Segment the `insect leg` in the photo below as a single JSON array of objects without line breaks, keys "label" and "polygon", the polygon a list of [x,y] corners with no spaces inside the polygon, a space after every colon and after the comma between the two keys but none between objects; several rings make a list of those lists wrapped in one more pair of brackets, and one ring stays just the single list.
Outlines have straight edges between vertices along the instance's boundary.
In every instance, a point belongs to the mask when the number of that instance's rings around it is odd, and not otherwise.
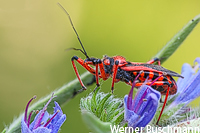
[{"label": "insect leg", "polygon": [[109,74],[107,74],[105,73],[105,69],[102,61],[100,60],[97,62],[99,63],[99,67],[102,79],[105,80],[107,80],[109,78]]},{"label": "insect leg", "polygon": [[[100,59],[97,59],[96,62],[95,66],[96,64],[96,77],[95,75],[96,79],[96,83],[97,87],[93,90],[95,91],[97,88],[98,87],[100,86],[99,81],[97,77],[99,77],[103,79],[103,80],[107,80],[109,78],[109,74],[106,74],[105,72],[104,65]],[[97,74],[99,74],[98,71],[98,66],[100,70],[100,75]]]},{"label": "insect leg", "polygon": [[148,64],[152,64],[156,62],[158,62],[158,65],[160,65],[160,59],[158,58],[153,58],[155,59],[152,59],[146,63]]},{"label": "insect leg", "polygon": [[[98,59],[95,61],[96,71],[96,78],[97,86],[99,86],[99,82],[97,77],[99,77],[103,79],[103,80],[107,80],[109,78],[109,74],[106,74],[105,71],[104,66],[101,60],[102,59]],[[100,75],[99,75],[98,71],[98,67],[100,70]]]},{"label": "insect leg", "polygon": [[167,101],[170,87],[168,87],[165,99],[163,105],[162,109],[161,110],[160,114],[156,123],[157,126],[158,124],[162,114]]},{"label": "insect leg", "polygon": [[86,69],[91,73],[94,75],[95,74],[95,70],[91,67],[89,65],[85,65],[84,61],[80,58],[76,57],[78,56],[73,56],[71,59],[73,67],[75,71],[77,77],[83,89],[86,90],[86,88],[83,83],[81,79],[76,66],[74,60],[75,60]]},{"label": "insect leg", "polygon": [[95,89],[100,86],[99,81],[99,77],[98,73],[99,75],[98,70],[98,66],[99,66],[98,62],[95,63],[96,69],[96,74],[95,75],[96,79],[96,83],[97,87],[94,89],[97,90]]},{"label": "insect leg", "polygon": [[97,85],[93,91],[94,93],[96,89],[100,86],[99,81],[99,77],[98,73],[99,75],[98,70],[98,66],[99,66],[97,62],[95,62],[96,70],[96,75],[95,73],[96,81],[96,85]]},{"label": "insect leg", "polygon": [[114,87],[114,83],[117,73],[119,62],[120,61],[116,60],[113,66],[114,67],[113,70],[112,83],[111,90],[113,94]]}]

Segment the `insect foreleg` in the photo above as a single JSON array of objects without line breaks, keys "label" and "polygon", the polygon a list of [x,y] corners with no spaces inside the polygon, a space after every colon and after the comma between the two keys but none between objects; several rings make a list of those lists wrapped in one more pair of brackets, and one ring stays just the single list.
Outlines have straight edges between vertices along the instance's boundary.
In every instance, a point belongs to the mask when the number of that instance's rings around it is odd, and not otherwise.
[{"label": "insect foreleg", "polygon": [[83,59],[76,57],[78,56],[73,56],[71,59],[74,70],[79,81],[83,89],[85,90],[86,88],[83,83],[81,79],[76,66],[74,60],[75,60],[82,66],[87,70],[94,75],[95,75],[95,71],[92,67],[87,64],[88,63],[83,61],[85,60],[81,60]]},{"label": "insect foreleg", "polygon": [[73,67],[77,77],[82,87],[82,89],[86,90],[86,88],[83,83],[81,79],[76,66],[74,62],[75,59],[79,64],[82,64],[82,60],[81,62],[76,60],[78,60],[78,57],[77,56],[73,56],[71,60],[72,62]]}]

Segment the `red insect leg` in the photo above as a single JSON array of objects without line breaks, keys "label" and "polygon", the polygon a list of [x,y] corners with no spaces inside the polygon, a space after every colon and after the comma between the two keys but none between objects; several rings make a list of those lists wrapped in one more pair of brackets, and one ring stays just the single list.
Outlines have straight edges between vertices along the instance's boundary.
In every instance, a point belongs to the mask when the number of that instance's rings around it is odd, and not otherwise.
[{"label": "red insect leg", "polygon": [[[97,85],[95,89],[94,88],[94,92],[97,88],[98,87],[100,86],[99,81],[98,77],[99,78],[100,76],[103,80],[107,80],[109,78],[109,74],[106,74],[105,72],[104,65],[100,59],[97,59],[96,62],[95,66],[96,64],[96,75],[95,73],[96,79],[96,85]],[[98,67],[100,70],[100,74],[99,76]]]},{"label": "red insect leg", "polygon": [[164,102],[163,106],[161,110],[160,114],[156,123],[157,126],[158,124],[162,114],[167,101],[169,92],[169,86],[168,88]]},{"label": "red insect leg", "polygon": [[77,77],[83,89],[86,90],[86,88],[83,83],[81,79],[80,80],[80,76],[77,69],[75,64],[73,60],[72,59],[72,64],[75,71]]},{"label": "red insect leg", "polygon": [[109,78],[109,74],[106,74],[105,71],[103,61],[102,63],[100,59],[99,63],[99,67],[102,79],[105,80],[107,80]]},{"label": "red insect leg", "polygon": [[73,67],[75,71],[77,77],[83,89],[87,89],[86,88],[83,83],[81,79],[76,66],[74,62],[74,60],[75,60],[87,70],[94,75],[95,75],[95,70],[91,67],[88,65],[90,63],[86,64],[88,63],[83,61],[85,60],[81,60],[83,59],[76,57],[78,56],[73,56],[71,60],[72,62]]},{"label": "red insect leg", "polygon": [[114,87],[114,84],[117,73],[119,62],[120,61],[116,60],[114,65],[113,68],[113,73],[112,80],[112,84],[111,89],[113,94]]}]

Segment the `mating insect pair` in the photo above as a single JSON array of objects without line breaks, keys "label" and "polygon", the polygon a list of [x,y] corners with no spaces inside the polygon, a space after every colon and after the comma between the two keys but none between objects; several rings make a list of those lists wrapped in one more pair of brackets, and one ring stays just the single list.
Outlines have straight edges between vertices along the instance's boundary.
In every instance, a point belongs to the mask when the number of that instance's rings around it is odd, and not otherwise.
[{"label": "mating insect pair", "polygon": [[[86,57],[86,59],[84,60],[76,56],[73,56],[71,60],[72,62],[73,67],[77,77],[82,87],[82,89],[86,89],[81,79],[74,61],[76,61],[88,71],[96,77],[96,82],[97,88],[100,84],[99,83],[99,77],[106,81],[110,76],[112,79],[111,89],[113,93],[114,87],[114,83],[121,81],[122,81],[129,85],[132,85],[134,80],[137,76],[139,74],[135,87],[140,87],[144,82],[148,85],[151,85],[155,90],[159,91],[162,95],[166,95],[164,103],[160,114],[158,120],[156,124],[158,124],[166,103],[167,101],[168,95],[172,95],[176,93],[177,91],[177,86],[175,80],[171,76],[180,77],[184,78],[183,77],[177,73],[164,68],[160,65],[160,61],[157,57],[151,60],[146,63],[139,63],[126,61],[125,57],[120,56],[116,56],[110,57],[106,56],[102,59],[94,58],[90,58],[87,54],[77,33],[74,27],[70,17],[66,10],[58,3],[59,5],[65,12],[68,16],[73,29],[74,30],[76,34],[82,49],[80,49],[72,48],[72,49],[81,51]],[[159,63],[157,64],[159,65],[154,65],[155,62]],[[148,78],[148,82],[145,82],[147,78]],[[94,66],[96,68],[94,68],[90,66]]]}]

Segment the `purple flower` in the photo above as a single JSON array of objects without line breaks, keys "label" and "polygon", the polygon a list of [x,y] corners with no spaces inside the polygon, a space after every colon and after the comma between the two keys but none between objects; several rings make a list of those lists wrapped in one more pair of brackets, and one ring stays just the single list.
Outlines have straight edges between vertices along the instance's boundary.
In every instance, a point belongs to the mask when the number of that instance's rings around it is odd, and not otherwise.
[{"label": "purple flower", "polygon": [[151,121],[155,114],[158,107],[159,101],[159,100],[161,96],[160,92],[157,91],[150,87],[151,86],[145,85],[141,86],[136,94],[135,98],[133,99],[132,100],[133,90],[135,83],[133,83],[133,85],[129,93],[129,95],[126,95],[124,98],[124,102],[125,110],[124,119],[128,122],[128,126],[135,128],[138,127],[144,127]]},{"label": "purple flower", "polygon": [[183,64],[182,68],[182,72],[181,72],[184,77],[183,79],[179,78],[177,83],[178,89],[178,91],[176,96],[177,96],[176,98],[168,108],[169,110],[169,108],[177,106],[179,104],[184,104],[186,105],[195,99],[200,96],[200,70],[198,70],[195,74],[196,69],[198,69],[200,65],[200,58],[196,58],[194,62],[195,64],[197,61],[197,65],[193,66],[195,67],[193,68],[188,64],[187,63]]},{"label": "purple flower", "polygon": [[66,119],[66,115],[64,114],[63,113],[58,103],[56,102],[54,102],[55,106],[54,109],[54,113],[52,115],[47,112],[47,107],[48,105],[54,97],[53,98],[53,94],[52,96],[49,101],[48,101],[44,107],[35,117],[33,122],[31,124],[30,121],[32,114],[33,111],[31,111],[28,117],[27,119],[27,117],[28,107],[31,101],[37,97],[35,95],[28,103],[25,110],[25,114],[22,118],[21,125],[21,132],[24,133],[57,133],[61,126],[64,122]]}]

